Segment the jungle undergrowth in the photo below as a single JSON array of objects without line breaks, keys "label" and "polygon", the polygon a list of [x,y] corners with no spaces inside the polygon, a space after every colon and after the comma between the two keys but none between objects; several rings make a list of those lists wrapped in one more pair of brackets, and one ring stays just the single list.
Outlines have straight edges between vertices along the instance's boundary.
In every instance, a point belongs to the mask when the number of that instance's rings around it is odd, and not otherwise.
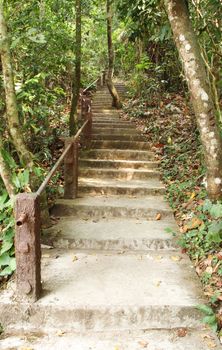
[{"label": "jungle undergrowth", "polygon": [[132,121],[145,136],[160,163],[162,179],[166,186],[166,196],[173,211],[181,233],[179,243],[183,253],[188,253],[202,282],[204,293],[208,298],[210,306],[200,305],[199,307],[205,316],[203,321],[219,332],[219,336],[222,340],[222,214],[222,203],[213,203],[208,200],[205,185],[205,170],[203,159],[203,153],[199,135],[194,116],[188,98],[182,94],[172,92],[158,93],[147,96],[145,92],[138,97],[129,88],[129,96],[125,103],[122,118]]}]

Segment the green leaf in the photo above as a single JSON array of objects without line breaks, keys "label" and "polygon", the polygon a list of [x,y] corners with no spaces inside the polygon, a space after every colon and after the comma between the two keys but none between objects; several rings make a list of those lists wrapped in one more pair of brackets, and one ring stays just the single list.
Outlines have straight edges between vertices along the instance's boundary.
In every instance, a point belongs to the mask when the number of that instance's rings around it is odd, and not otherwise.
[{"label": "green leaf", "polygon": [[4,149],[1,149],[1,152],[4,159],[8,166],[12,169],[17,168],[17,165],[10,153]]},{"label": "green leaf", "polygon": [[204,304],[200,304],[199,306],[198,304],[196,308],[205,314],[209,316],[214,315],[214,313],[213,309],[209,306]]},{"label": "green leaf", "polygon": [[29,184],[29,171],[30,170],[26,169],[23,174],[24,184],[27,185]]},{"label": "green leaf", "polygon": [[15,258],[11,258],[9,264],[9,266],[13,272],[14,271],[16,270],[16,259]]},{"label": "green leaf", "polygon": [[215,232],[209,232],[206,237],[208,241],[209,240],[211,242],[217,243],[221,243],[222,241],[222,237],[219,232],[213,233]]},{"label": "green leaf", "polygon": [[29,184],[29,170],[27,169],[26,168],[23,172],[19,173],[17,177],[18,177],[20,183],[20,187],[23,189],[25,187]]},{"label": "green leaf", "polygon": [[27,35],[30,40],[36,43],[38,43],[42,44],[46,43],[45,35],[43,33],[39,32],[38,31],[36,28],[32,28],[28,30]]},{"label": "green leaf", "polygon": [[163,230],[167,233],[172,233],[173,231],[173,229],[172,229],[168,227]]},{"label": "green leaf", "polygon": [[218,222],[214,222],[211,224],[210,224],[208,228],[209,232],[214,233],[218,233],[222,231],[222,221]]},{"label": "green leaf", "polygon": [[10,250],[13,245],[13,243],[14,242],[10,241],[5,240],[5,242],[4,240],[1,248],[0,253],[1,254],[2,254]]},{"label": "green leaf", "polygon": [[21,39],[21,37],[18,37],[14,39],[11,44],[11,49],[13,49],[17,46]]},{"label": "green leaf", "polygon": [[0,206],[2,206],[5,202],[8,197],[8,193],[5,191],[0,197]]},{"label": "green leaf", "polygon": [[0,272],[0,276],[4,276],[11,275],[13,271],[10,266],[7,266],[7,267],[3,269],[4,270]]},{"label": "green leaf", "polygon": [[215,315],[210,315],[212,316],[207,316],[202,319],[202,323],[209,325],[214,331],[217,331],[218,326],[217,324],[217,320]]},{"label": "green leaf", "polygon": [[18,189],[22,188],[21,187],[20,181],[18,176],[14,173],[12,177],[12,181],[16,188]]},{"label": "green leaf", "polygon": [[8,252],[3,253],[0,257],[0,267],[9,265],[11,257],[10,257]]},{"label": "green leaf", "polygon": [[205,200],[203,207],[203,212],[209,212],[211,209],[213,205],[211,201],[209,200]]},{"label": "green leaf", "polygon": [[222,204],[218,203],[213,205],[212,206],[210,210],[210,214],[213,218],[218,219],[218,218],[222,218]]}]

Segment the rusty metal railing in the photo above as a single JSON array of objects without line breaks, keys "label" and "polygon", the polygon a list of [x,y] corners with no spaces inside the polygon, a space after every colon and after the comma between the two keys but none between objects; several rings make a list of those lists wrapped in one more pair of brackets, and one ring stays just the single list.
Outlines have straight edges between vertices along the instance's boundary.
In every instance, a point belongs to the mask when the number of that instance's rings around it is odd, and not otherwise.
[{"label": "rusty metal railing", "polygon": [[83,134],[83,141],[86,147],[90,146],[92,135],[92,118],[91,99],[83,94],[89,90],[92,85],[97,84],[97,87],[105,84],[105,73],[103,72],[99,78],[85,89],[81,97],[81,116],[83,120],[83,124],[74,137],[66,138],[64,151],[44,180],[38,190],[34,193],[22,193],[17,195],[15,209],[16,226],[15,243],[16,269],[16,274],[17,296],[21,298],[25,298],[31,301],[35,301],[40,297],[42,288],[41,281],[41,247],[40,238],[41,234],[40,201],[40,197],[42,193],[48,185],[51,179],[58,169],[64,160],[64,198],[69,199],[77,198],[78,192],[78,170],[79,148],[79,137]]}]

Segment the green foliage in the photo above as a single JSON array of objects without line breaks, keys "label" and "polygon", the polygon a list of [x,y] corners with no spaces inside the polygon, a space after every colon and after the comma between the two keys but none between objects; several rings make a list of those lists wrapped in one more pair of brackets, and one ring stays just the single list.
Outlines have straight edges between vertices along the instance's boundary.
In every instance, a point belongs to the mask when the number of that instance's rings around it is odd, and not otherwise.
[{"label": "green foliage", "polygon": [[205,316],[202,320],[203,323],[208,325],[215,331],[217,331],[218,327],[217,318],[215,313],[213,309],[209,306],[202,304],[197,306],[197,309],[201,311]]},{"label": "green foliage", "polygon": [[[0,182],[0,240],[0,276],[6,276],[10,275],[14,272],[16,267],[16,263],[14,255],[14,217],[13,208],[14,204],[10,198],[9,200],[8,194],[4,188],[3,183]],[[17,193],[25,191],[30,191],[30,172],[26,169],[19,169],[15,162],[9,153],[4,149],[4,156],[6,163],[10,167],[12,175],[12,181],[15,187]]]},{"label": "green foliage", "polygon": [[0,324],[0,336],[4,331],[4,329],[1,323]]},{"label": "green foliage", "polygon": [[5,276],[9,275],[14,271],[16,266],[15,262],[14,253],[14,246],[13,248],[14,240],[14,226],[13,207],[13,203],[9,200],[8,195],[5,190],[0,197],[0,224],[1,228],[0,237],[0,276]]},{"label": "green foliage", "polygon": [[[196,217],[201,223],[200,227],[190,230],[181,237],[180,242],[181,246],[187,249],[192,258],[196,259],[200,259],[207,256],[213,252],[219,250],[222,242],[222,212],[221,210],[222,206],[219,202],[215,204],[208,200],[207,200],[201,205],[197,207],[198,213]],[[211,275],[204,274],[202,277],[203,283],[207,283]],[[222,268],[222,261],[220,264]]]}]

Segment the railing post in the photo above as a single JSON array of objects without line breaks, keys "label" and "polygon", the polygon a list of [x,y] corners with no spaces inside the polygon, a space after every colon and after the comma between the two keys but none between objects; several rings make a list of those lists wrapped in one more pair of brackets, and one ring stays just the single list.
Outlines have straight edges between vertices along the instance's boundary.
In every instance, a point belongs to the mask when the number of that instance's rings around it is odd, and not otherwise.
[{"label": "railing post", "polygon": [[65,165],[64,172],[65,183],[64,194],[64,198],[69,199],[77,198],[78,192],[78,154],[79,149],[78,140],[74,141],[73,142],[73,138],[67,138],[65,142],[65,148],[72,143],[72,145],[64,161]]},{"label": "railing post", "polygon": [[102,80],[98,79],[96,85],[96,89],[99,89],[101,86],[101,81]]},{"label": "railing post", "polygon": [[102,72],[100,75],[100,86],[103,87],[104,83],[103,74]]},{"label": "railing post", "polygon": [[103,85],[106,85],[106,70],[104,70],[102,74],[103,74]]},{"label": "railing post", "polygon": [[41,289],[41,248],[40,239],[41,229],[40,206],[39,196],[34,193],[23,193],[16,196],[16,205],[15,209],[16,217],[15,251],[16,259],[16,273],[17,293],[19,297],[26,297],[32,301],[36,301],[40,297]]},{"label": "railing post", "polygon": [[91,99],[86,97],[83,97],[82,102],[82,115],[83,121],[88,121],[88,122],[84,130],[83,131],[83,141],[86,148],[89,148],[92,138],[92,114],[91,103]]}]

